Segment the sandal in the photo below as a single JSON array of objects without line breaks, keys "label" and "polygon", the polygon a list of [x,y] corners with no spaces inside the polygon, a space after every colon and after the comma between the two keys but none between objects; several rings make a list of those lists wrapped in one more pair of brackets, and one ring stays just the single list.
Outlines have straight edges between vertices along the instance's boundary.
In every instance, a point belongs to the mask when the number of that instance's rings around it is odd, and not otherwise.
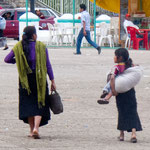
[{"label": "sandal", "polygon": [[131,139],[132,144],[133,143],[137,143],[137,139],[138,138],[134,137],[132,138]]},{"label": "sandal", "polygon": [[103,90],[103,94],[99,97],[101,98],[105,98],[106,96],[107,94],[108,96],[108,92],[104,91]]},{"label": "sandal", "polygon": [[96,103],[103,104],[109,104],[109,101],[105,99],[101,99],[96,101],[98,102]]},{"label": "sandal", "polygon": [[116,138],[120,141],[124,141],[124,138],[119,136],[119,137]]},{"label": "sandal", "polygon": [[37,131],[33,131],[33,138],[36,139],[40,139],[40,137]]}]

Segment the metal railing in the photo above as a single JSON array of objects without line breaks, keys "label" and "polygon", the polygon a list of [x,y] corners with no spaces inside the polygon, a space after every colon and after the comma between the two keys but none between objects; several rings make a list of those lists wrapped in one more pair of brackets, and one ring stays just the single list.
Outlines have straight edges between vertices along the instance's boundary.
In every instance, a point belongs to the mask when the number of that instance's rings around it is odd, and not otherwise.
[{"label": "metal railing", "polygon": [[[34,1],[37,2],[53,10],[59,14],[70,13],[74,14],[73,13],[73,0],[38,0]],[[94,5],[91,1],[87,0],[75,0],[75,13],[78,13],[79,11],[79,6],[82,2],[83,3],[87,6],[87,11],[91,14],[89,15],[93,16]],[[97,6],[96,5],[96,9],[97,15],[103,14],[107,14],[107,15],[111,16],[115,15],[113,13],[103,9]],[[15,7],[15,5],[18,6],[16,1],[18,0],[2,0],[2,2],[4,2]],[[25,5],[25,0],[24,3]],[[31,0],[27,0],[29,1]]]},{"label": "metal railing", "polygon": [[[59,13],[63,14],[66,13],[73,13],[73,0],[36,0],[39,2],[52,9]],[[94,4],[88,0],[75,0],[75,13],[78,13],[79,11],[79,6],[82,2],[83,3],[87,6],[87,9],[92,16],[93,16]],[[109,16],[113,16],[113,13],[103,9],[97,6],[96,7],[96,12],[99,14],[108,14]]]}]

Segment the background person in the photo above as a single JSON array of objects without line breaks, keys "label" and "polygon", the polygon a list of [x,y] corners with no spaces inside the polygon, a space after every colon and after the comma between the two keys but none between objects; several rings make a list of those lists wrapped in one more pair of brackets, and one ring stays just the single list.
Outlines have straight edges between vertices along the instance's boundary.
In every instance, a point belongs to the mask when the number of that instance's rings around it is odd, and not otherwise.
[{"label": "background person", "polygon": [[39,10],[36,10],[35,12],[38,17],[42,19],[45,19],[45,17],[43,13]]},{"label": "background person", "polygon": [[127,28],[128,26],[133,27],[137,29],[139,29],[139,27],[132,22],[131,19],[131,15],[130,14],[126,14],[125,17],[124,24],[123,22],[124,28],[127,34]]},{"label": "background person", "polygon": [[101,50],[101,47],[99,46],[91,40],[90,33],[90,16],[88,12],[87,13],[85,4],[80,4],[81,20],[81,27],[82,27],[77,38],[77,40],[76,53],[73,54],[81,54],[81,51],[80,50],[83,37],[85,36],[85,37],[89,44],[90,44],[95,48],[98,50],[98,54],[100,54]]},{"label": "background person", "polygon": [[27,26],[24,30],[22,41],[20,41],[16,44],[11,52],[6,56],[4,61],[7,63],[12,63],[12,64],[16,63],[17,65],[19,76],[19,119],[22,120],[30,125],[30,135],[28,136],[35,138],[40,138],[39,133],[39,126],[46,125],[50,119],[50,112],[47,100],[48,94],[48,85],[46,79],[47,73],[51,82],[51,91],[56,90],[56,88],[54,80],[53,72],[48,55],[48,51],[43,43],[39,41],[36,41],[37,37],[36,32],[36,30],[34,26]]},{"label": "background person", "polygon": [[6,17],[5,19],[8,20],[12,20],[11,16],[11,12],[7,12]]},{"label": "background person", "polygon": [[[123,23],[125,31],[129,37],[130,37],[130,36],[127,31],[127,28],[128,26],[133,27],[137,29],[139,29],[139,27],[132,22],[131,19],[131,15],[130,14],[126,14],[124,23]],[[142,35],[138,33],[137,34],[137,38],[143,38],[143,35]],[[140,46],[142,46],[143,45],[143,41],[140,41]]]},{"label": "background person", "polygon": [[[4,49],[2,50],[7,50],[8,48],[6,37],[5,38],[3,34],[3,30],[4,30],[6,26],[6,22],[5,19],[4,18],[0,16],[0,23],[2,23],[2,21],[5,21],[5,22],[3,22],[3,26],[4,27],[0,28],[0,39],[2,43],[2,46],[4,46]],[[0,27],[1,27],[1,26],[0,25]]]}]

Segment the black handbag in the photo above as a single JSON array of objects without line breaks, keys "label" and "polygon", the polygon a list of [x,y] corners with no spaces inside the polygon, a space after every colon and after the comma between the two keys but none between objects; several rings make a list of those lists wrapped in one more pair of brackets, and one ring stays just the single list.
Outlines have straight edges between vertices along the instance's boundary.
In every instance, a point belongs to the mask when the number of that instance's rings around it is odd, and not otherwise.
[{"label": "black handbag", "polygon": [[51,110],[54,114],[59,114],[63,112],[63,106],[60,95],[59,95],[57,91],[52,91],[50,95],[48,96],[48,100],[49,106]]}]

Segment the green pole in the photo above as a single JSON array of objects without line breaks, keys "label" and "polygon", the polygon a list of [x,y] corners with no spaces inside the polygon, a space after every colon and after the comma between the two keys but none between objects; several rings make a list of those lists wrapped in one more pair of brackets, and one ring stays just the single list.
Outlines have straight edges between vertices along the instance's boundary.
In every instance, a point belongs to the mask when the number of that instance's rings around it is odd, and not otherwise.
[{"label": "green pole", "polygon": [[73,35],[74,39],[73,40],[74,42],[72,43],[75,43],[75,35],[74,37],[75,33],[75,28],[74,30],[75,24],[75,0],[73,0]]},{"label": "green pole", "polygon": [[94,0],[94,42],[96,42],[96,0]]},{"label": "green pole", "polygon": [[28,0],[26,0],[26,26],[28,26]]},{"label": "green pole", "polygon": [[[73,28],[75,25],[75,0],[73,0]],[[73,34],[75,34],[75,30],[73,30]]]}]

